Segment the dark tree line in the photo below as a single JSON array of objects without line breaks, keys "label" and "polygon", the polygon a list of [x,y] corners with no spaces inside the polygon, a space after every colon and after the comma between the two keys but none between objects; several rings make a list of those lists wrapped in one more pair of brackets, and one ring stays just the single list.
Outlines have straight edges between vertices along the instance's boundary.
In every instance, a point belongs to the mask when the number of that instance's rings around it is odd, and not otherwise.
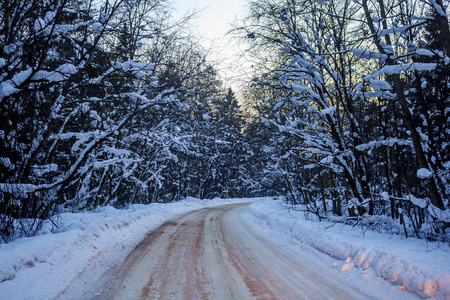
[{"label": "dark tree line", "polygon": [[52,219],[59,211],[79,211],[106,205],[121,207],[133,203],[168,202],[191,196],[204,198],[241,196],[250,193],[252,181],[243,181],[246,171],[241,168],[243,142],[241,132],[243,122],[233,91],[224,90],[213,67],[206,62],[206,51],[200,47],[188,29],[188,18],[174,21],[171,17],[171,8],[166,1],[156,0],[129,1],[125,0],[105,1],[75,0],[7,0],[1,3],[0,13],[0,234],[2,242],[7,242],[18,236],[35,234],[44,220]]},{"label": "dark tree line", "polygon": [[234,31],[247,41],[249,54],[260,64],[255,66],[257,79],[246,95],[259,115],[257,121],[261,132],[265,132],[267,144],[266,169],[270,178],[277,177],[285,183],[277,191],[287,194],[287,201],[323,219],[362,224],[382,231],[387,230],[420,237],[449,240],[448,229],[450,222],[450,143],[449,55],[448,40],[450,36],[447,8],[441,1],[390,1],[386,0],[338,1],[323,1],[305,0],[299,1],[266,0],[249,2],[249,12],[247,18]]}]

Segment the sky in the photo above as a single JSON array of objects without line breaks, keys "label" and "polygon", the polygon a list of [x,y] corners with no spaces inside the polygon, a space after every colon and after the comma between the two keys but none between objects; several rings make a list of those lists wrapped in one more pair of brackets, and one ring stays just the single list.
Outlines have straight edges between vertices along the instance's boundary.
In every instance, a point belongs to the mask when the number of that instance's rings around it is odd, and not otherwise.
[{"label": "sky", "polygon": [[219,38],[223,37],[230,28],[229,23],[234,20],[235,16],[240,14],[244,11],[245,0],[174,0],[174,6],[176,9],[176,16],[180,17],[189,12],[195,10],[200,11],[197,15],[194,24],[198,25],[197,30],[201,33],[205,35],[208,39]]},{"label": "sky", "polygon": [[238,17],[243,15],[245,11],[245,0],[174,0],[173,2],[175,9],[175,18],[179,19],[190,12],[199,10],[193,23],[195,29],[201,37],[200,44],[208,50],[213,45],[212,53],[210,53],[210,58],[219,61],[219,64],[215,66],[224,81],[226,86],[231,86],[234,90],[238,89],[238,82],[234,79],[239,77],[236,66],[238,59],[237,55],[240,51],[230,37],[225,35],[231,28],[230,23]]}]

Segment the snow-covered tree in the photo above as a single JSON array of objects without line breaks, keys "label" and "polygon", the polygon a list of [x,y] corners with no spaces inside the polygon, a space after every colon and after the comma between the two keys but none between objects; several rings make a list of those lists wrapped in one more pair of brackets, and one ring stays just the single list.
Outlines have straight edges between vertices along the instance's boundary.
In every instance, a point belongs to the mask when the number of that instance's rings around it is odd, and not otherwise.
[{"label": "snow-covered tree", "polygon": [[163,1],[6,1],[0,9],[0,66],[1,70],[0,81],[0,231],[3,242],[22,234],[35,234],[43,220],[51,218],[59,210],[91,209],[103,205],[123,206],[129,203],[147,203],[155,201],[172,201],[193,193],[196,188],[187,188],[191,170],[192,157],[202,157],[196,144],[197,119],[191,117],[204,107],[203,116],[213,111],[206,97],[218,92],[217,87],[221,85],[212,69],[205,62],[205,52],[179,27],[185,24],[169,20],[167,7]]},{"label": "snow-covered tree", "polygon": [[250,1],[248,18],[235,31],[248,40],[250,55],[262,65],[255,68],[259,74],[254,85],[268,91],[256,100],[261,122],[274,132],[269,143],[280,151],[270,159],[277,165],[269,174],[275,174],[275,169],[282,170],[290,200],[323,217],[330,213],[370,225],[383,223],[377,215],[390,215],[393,224],[399,221],[406,235],[412,232],[419,236],[433,236],[434,232],[421,225],[428,221],[442,234],[449,223],[448,137],[448,43],[430,32],[448,32],[448,19],[445,6],[440,1],[391,1],[386,4],[382,1],[279,1]]}]

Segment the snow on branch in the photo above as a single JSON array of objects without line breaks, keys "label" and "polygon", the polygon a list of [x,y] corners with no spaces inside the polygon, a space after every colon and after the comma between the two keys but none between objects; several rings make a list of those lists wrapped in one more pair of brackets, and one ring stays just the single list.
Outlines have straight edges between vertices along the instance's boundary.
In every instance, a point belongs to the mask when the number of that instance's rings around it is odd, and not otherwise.
[{"label": "snow on branch", "polygon": [[356,57],[366,59],[378,59],[384,61],[389,57],[385,54],[381,54],[381,53],[364,50],[355,48],[350,49],[350,50]]},{"label": "snow on branch", "polygon": [[378,77],[384,74],[399,74],[403,72],[414,71],[431,71],[436,69],[437,67],[437,63],[405,63],[407,64],[395,65],[387,65],[376,71],[371,75],[370,74],[370,78]]},{"label": "snow on branch", "polygon": [[[116,71],[121,70],[124,72],[129,72],[135,76],[142,79],[145,75],[150,74],[154,71],[155,65],[154,63],[146,64],[138,63],[134,61],[125,61],[127,62],[120,63],[110,68],[105,72],[96,78],[90,79],[90,84],[96,84],[100,83],[103,79],[111,74]],[[154,80],[157,78],[151,78]]]},{"label": "snow on branch", "polygon": [[378,148],[382,146],[386,146],[390,147],[396,145],[406,146],[413,147],[412,142],[408,140],[404,140],[396,138],[387,138],[387,139],[375,141],[372,141],[368,143],[357,145],[355,148],[359,151],[363,151],[372,150],[376,148]]},{"label": "snow on branch", "polygon": [[70,76],[78,72],[78,69],[72,64],[67,63],[59,67],[54,71],[49,71],[41,70],[36,72],[32,78],[32,80],[46,80],[52,82],[58,82],[69,79]]},{"label": "snow on branch", "polygon": [[440,16],[447,18],[447,15],[443,9],[442,6],[441,7],[438,3],[437,4],[435,0],[427,0],[428,3],[429,1],[429,3]]},{"label": "snow on branch", "polygon": [[392,86],[386,81],[382,80],[378,80],[370,79],[369,82],[371,86],[374,90],[391,90],[392,88]]},{"label": "snow on branch", "polygon": [[377,33],[379,36],[383,36],[394,33],[401,33],[412,28],[422,25],[428,21],[426,20],[419,22],[405,26],[394,27],[385,29],[382,30]]}]

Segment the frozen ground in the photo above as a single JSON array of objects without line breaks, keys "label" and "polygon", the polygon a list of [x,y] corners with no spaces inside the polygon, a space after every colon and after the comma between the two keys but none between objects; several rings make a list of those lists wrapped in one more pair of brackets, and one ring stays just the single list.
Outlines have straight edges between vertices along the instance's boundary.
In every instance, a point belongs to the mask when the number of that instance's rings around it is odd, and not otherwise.
[{"label": "frozen ground", "polygon": [[[145,236],[148,231],[154,230],[165,221],[190,211],[204,207],[249,201],[249,199],[218,199],[207,201],[189,199],[177,203],[144,205],[135,205],[125,210],[117,210],[110,207],[102,208],[93,213],[63,214],[60,219],[61,226],[54,230],[49,223],[40,236],[19,239],[9,244],[0,245],[0,299],[51,299],[59,296],[75,283],[81,290],[84,283],[80,279],[95,283],[111,266],[122,264],[126,256]],[[327,272],[343,279],[350,280],[354,279],[367,284],[363,289],[369,294],[376,296],[378,292],[388,293],[396,299],[413,297],[411,293],[427,298],[450,299],[450,249],[445,245],[440,247],[436,244],[414,239],[406,239],[393,236],[385,236],[355,228],[323,222],[311,222],[303,219],[302,213],[290,210],[288,206],[278,201],[267,199],[251,199],[254,203],[245,209],[245,219],[253,230],[267,236],[276,244],[298,251],[307,247],[320,250],[319,257],[327,267]],[[299,254],[299,259],[308,259],[305,255]],[[381,277],[393,283],[388,285]]]}]

